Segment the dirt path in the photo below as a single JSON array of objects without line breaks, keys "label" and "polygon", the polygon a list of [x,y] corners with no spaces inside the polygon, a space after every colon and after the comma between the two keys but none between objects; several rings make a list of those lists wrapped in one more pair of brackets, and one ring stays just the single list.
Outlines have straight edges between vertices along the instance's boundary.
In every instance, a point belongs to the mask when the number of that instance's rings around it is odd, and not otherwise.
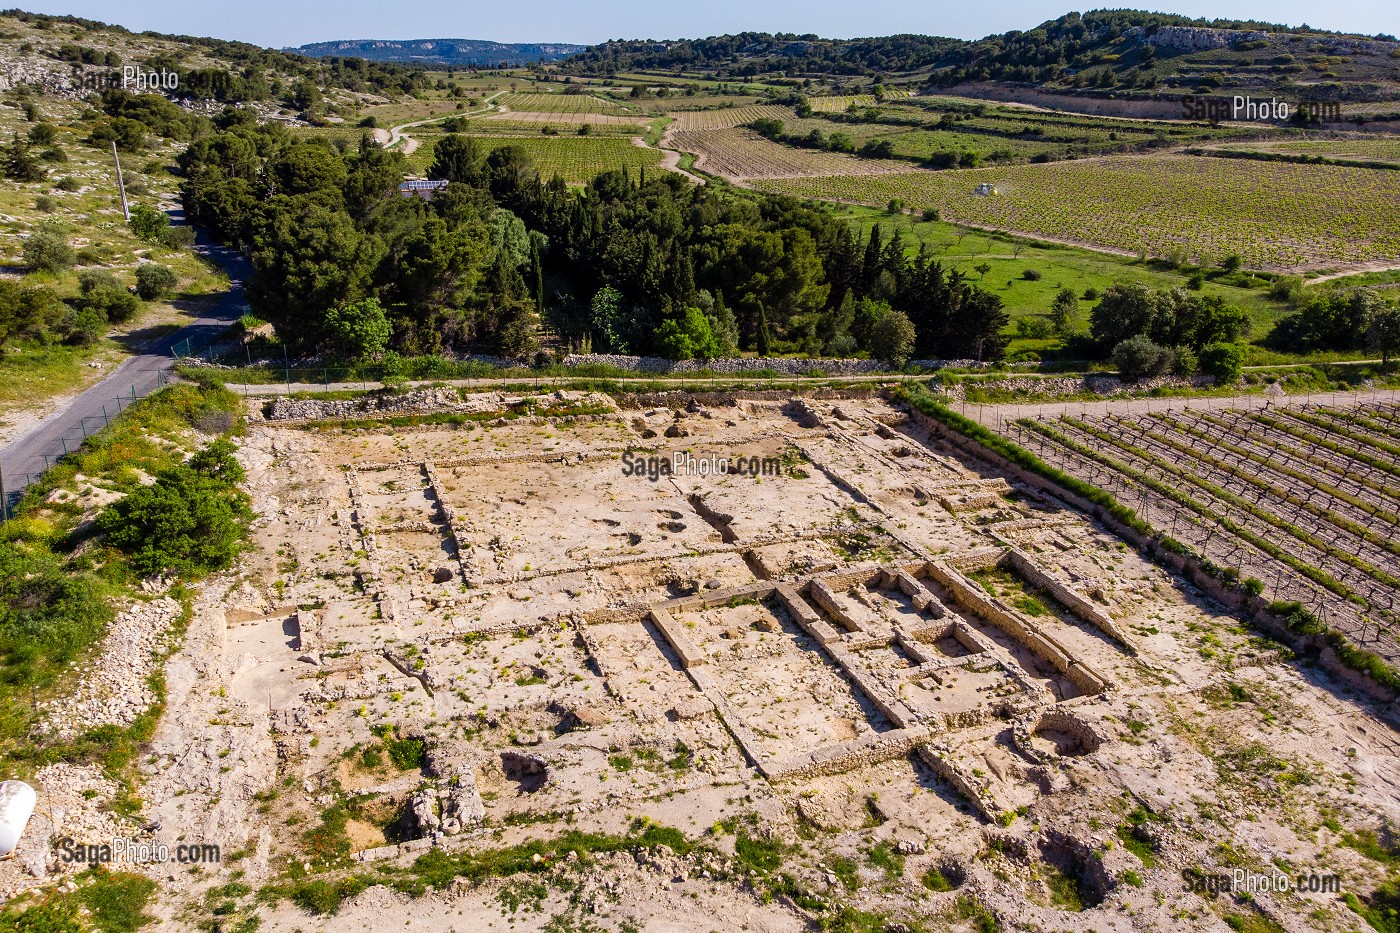
[{"label": "dirt path", "polygon": [[1400,263],[1382,260],[1358,264],[1348,270],[1330,273],[1305,280],[1303,285],[1314,285],[1341,278],[1372,272],[1382,272],[1400,269]]},{"label": "dirt path", "polygon": [[633,136],[630,141],[636,146],[646,149],[654,149],[662,153],[662,158],[660,164],[661,168],[680,174],[695,185],[705,185],[704,179],[679,167],[681,154],[678,150],[650,146],[643,137]]},{"label": "dirt path", "polygon": [[495,108],[492,103],[498,97],[507,92],[499,91],[484,100],[485,106],[481,109],[459,113],[451,113],[396,125],[387,130],[387,140],[379,135],[384,130],[374,130],[375,137],[386,149],[402,143],[402,150],[405,155],[410,155],[421,145],[421,141],[407,135],[404,131],[411,128],[439,122],[453,116],[470,117],[496,110],[505,112],[506,108]]},{"label": "dirt path", "polygon": [[1367,400],[1388,399],[1392,401],[1400,400],[1400,390],[1374,390],[1370,391],[1340,391],[1288,396],[1248,395],[1219,397],[1209,396],[1171,398],[1138,398],[1085,401],[991,404],[955,403],[953,407],[962,414],[986,426],[1000,431],[1008,423],[1022,418],[1047,419],[1067,415],[1079,417],[1096,417],[1112,413],[1127,416],[1147,413],[1187,410],[1219,411],[1226,410],[1262,410],[1299,407],[1309,405],[1345,405]]}]

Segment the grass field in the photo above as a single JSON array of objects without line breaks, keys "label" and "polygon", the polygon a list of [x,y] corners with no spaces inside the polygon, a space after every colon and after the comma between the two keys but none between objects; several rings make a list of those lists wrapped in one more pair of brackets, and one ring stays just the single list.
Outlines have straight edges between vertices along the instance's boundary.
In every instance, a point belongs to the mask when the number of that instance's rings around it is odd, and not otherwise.
[{"label": "grass field", "polygon": [[[662,152],[634,145],[628,139],[579,137],[575,136],[539,137],[476,136],[479,143],[485,151],[509,145],[518,145],[526,150],[543,178],[548,179],[558,174],[571,184],[584,184],[603,171],[624,168],[635,175],[641,168],[653,168],[661,161]],[[410,158],[412,163],[421,173],[431,164],[433,145],[441,136],[426,138]]]},{"label": "grass field", "polygon": [[[1163,155],[1079,161],[950,172],[908,172],[881,175],[774,179],[755,182],[761,189],[811,198],[883,205],[896,198],[913,208],[934,207],[950,220],[1152,256],[1170,256],[1201,264],[1216,264],[1229,254],[1238,254],[1249,268],[1286,271],[1344,267],[1367,262],[1400,262],[1400,173],[1383,170]],[[998,185],[999,194],[979,197],[972,192],[980,182]]]},{"label": "grass field", "polygon": [[[1100,294],[1113,284],[1141,284],[1160,290],[1186,286],[1188,274],[1131,258],[1070,246],[1019,242],[1010,237],[961,228],[946,222],[925,222],[916,217],[861,207],[835,207],[836,215],[849,220],[863,241],[873,226],[879,226],[885,239],[898,235],[912,254],[924,246],[941,262],[964,273],[969,281],[1000,297],[1012,318],[1013,331],[1019,318],[1046,315],[1055,296],[1065,287],[1082,296],[1091,289]],[[1275,321],[1290,309],[1267,298],[1268,279],[1258,278],[1256,288],[1205,282],[1200,293],[1219,296],[1248,312],[1254,338],[1265,336]],[[1009,348],[1012,355],[1025,351],[1042,352],[1055,348],[1058,339],[1016,338]],[[1081,300],[1079,311],[1072,322],[1072,331],[1087,332],[1091,300]],[[1040,275],[1038,279],[1024,278],[1028,269]],[[984,264],[991,268],[984,274],[974,268]]]}]

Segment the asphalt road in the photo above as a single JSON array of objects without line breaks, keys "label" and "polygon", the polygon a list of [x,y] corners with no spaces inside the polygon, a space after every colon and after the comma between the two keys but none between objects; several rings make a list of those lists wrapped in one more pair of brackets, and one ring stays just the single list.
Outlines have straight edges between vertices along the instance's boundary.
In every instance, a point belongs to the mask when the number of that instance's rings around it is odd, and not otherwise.
[{"label": "asphalt road", "polygon": [[75,398],[67,407],[54,413],[0,451],[4,494],[12,503],[37,474],[42,472],[54,459],[79,445],[84,437],[100,428],[134,397],[145,396],[168,380],[174,365],[172,349],[179,347],[184,352],[197,352],[220,337],[226,329],[247,311],[244,283],[251,269],[246,260],[234,251],[210,242],[202,234],[194,249],[218,265],[230,278],[230,289],[190,324],[148,343],[101,381]]}]

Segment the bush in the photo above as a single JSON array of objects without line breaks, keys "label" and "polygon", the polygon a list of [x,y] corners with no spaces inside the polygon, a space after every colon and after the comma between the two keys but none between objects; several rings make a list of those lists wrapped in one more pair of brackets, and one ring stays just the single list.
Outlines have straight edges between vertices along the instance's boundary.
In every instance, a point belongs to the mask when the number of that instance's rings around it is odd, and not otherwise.
[{"label": "bush", "polygon": [[48,146],[53,142],[57,134],[56,126],[47,122],[38,122],[31,127],[28,134],[29,143],[40,146]]},{"label": "bush", "polygon": [[1033,315],[1019,318],[1016,323],[1017,336],[1033,339],[1041,339],[1048,338],[1054,332],[1055,328],[1051,320],[1044,317]]},{"label": "bush", "polygon": [[82,189],[82,183],[77,179],[71,176],[66,176],[58,180],[55,185],[55,189],[66,192],[76,192]]},{"label": "bush", "polygon": [[1023,271],[1022,276],[1023,279],[1029,281],[1039,281],[1042,277],[1042,273],[1038,270],[1030,268]]},{"label": "bush", "polygon": [[1229,343],[1213,343],[1206,347],[1200,355],[1201,371],[1214,377],[1218,385],[1227,385],[1237,383],[1241,377],[1245,355],[1244,348],[1237,344]]},{"label": "bush", "polygon": [[1112,351],[1112,359],[1119,372],[1121,378],[1126,382],[1137,382],[1163,374],[1173,365],[1174,356],[1171,350],[1161,346],[1144,336],[1139,335],[1119,342]]},{"label": "bush", "polygon": [[84,270],[79,277],[80,293],[77,304],[80,309],[100,311],[108,322],[119,323],[132,319],[140,310],[140,299],[125,288],[110,273],[94,270]]},{"label": "bush", "polygon": [[197,238],[195,230],[187,226],[169,226],[163,232],[161,242],[170,249],[187,249],[195,245]]},{"label": "bush", "polygon": [[173,291],[177,283],[177,278],[173,270],[166,266],[147,262],[136,269],[136,281],[137,293],[141,299],[149,301],[159,300]]},{"label": "bush", "polygon": [[870,331],[870,349],[873,356],[896,369],[901,368],[907,363],[913,351],[915,343],[915,328],[909,318],[902,311],[891,310],[880,316]]},{"label": "bush", "polygon": [[31,271],[42,271],[57,272],[69,268],[74,263],[74,253],[65,236],[53,230],[42,229],[33,233],[25,242],[23,253],[25,263]]},{"label": "bush", "polygon": [[252,516],[246,495],[219,476],[225,457],[215,456],[212,461],[180,465],[159,475],[153,485],[141,487],[99,514],[96,524],[110,546],[126,554],[134,571],[148,576],[172,570],[185,576],[197,576],[229,567],[239,550],[244,531]]},{"label": "bush", "polygon": [[376,357],[386,349],[392,330],[384,311],[375,298],[334,307],[326,316],[325,323],[326,337],[340,355],[348,359],[361,360]]},{"label": "bush", "polygon": [[164,213],[146,205],[137,205],[131,209],[129,225],[134,234],[141,240],[152,243],[159,243],[163,241],[164,234],[169,225],[169,217]]}]

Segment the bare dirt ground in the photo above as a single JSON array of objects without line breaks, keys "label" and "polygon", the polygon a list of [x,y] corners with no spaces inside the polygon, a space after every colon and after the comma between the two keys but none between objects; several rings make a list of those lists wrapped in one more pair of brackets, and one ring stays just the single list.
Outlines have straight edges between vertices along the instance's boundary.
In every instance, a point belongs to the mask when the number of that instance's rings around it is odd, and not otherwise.
[{"label": "bare dirt ground", "polygon": [[[262,930],[352,931],[401,924],[416,930],[629,930],[974,929],[1033,930],[1334,930],[1362,925],[1335,892],[1194,893],[1182,880],[1231,873],[1338,876],[1341,889],[1367,898],[1388,870],[1354,842],[1400,818],[1400,746],[1382,708],[1261,639],[1183,580],[1168,575],[1081,515],[946,446],[879,398],[602,397],[477,395],[456,402],[448,389],[435,399],[457,422],[342,428],[342,402],[301,403],[298,423],[254,421],[240,451],[259,518],[238,570],[203,585],[182,649],[166,665],[169,705],[144,760],[143,814],[125,830],[158,842],[220,844],[219,865],[159,865],[161,929],[233,928],[257,915]],[[115,791],[91,776],[63,773],[42,788],[40,806],[81,835],[113,831],[95,819]],[[57,871],[36,835],[0,871],[0,889],[24,888]],[[677,453],[695,469],[665,473]],[[598,839],[633,840],[600,852]]]}]

